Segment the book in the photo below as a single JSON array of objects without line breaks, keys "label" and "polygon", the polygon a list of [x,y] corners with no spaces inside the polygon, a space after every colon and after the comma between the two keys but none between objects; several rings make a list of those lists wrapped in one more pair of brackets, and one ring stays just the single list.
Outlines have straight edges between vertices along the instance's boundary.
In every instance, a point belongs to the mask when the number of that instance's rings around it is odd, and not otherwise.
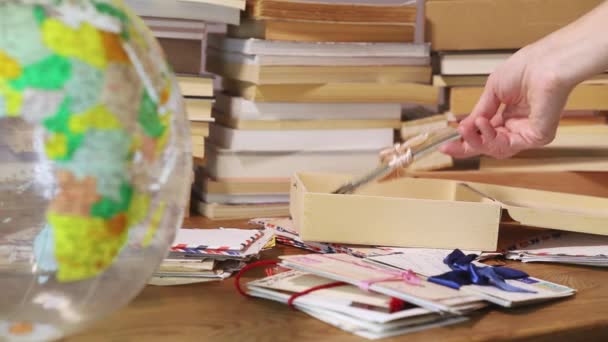
[{"label": "book", "polygon": [[240,21],[240,8],[229,6],[228,3],[234,3],[234,0],[222,1],[212,0],[208,1],[162,0],[126,0],[125,2],[134,10],[137,15],[145,17],[154,17],[184,19],[220,23],[224,23],[238,25]]},{"label": "book", "polygon": [[601,0],[582,0],[574,2],[567,0],[540,0],[536,1],[522,0],[459,0],[455,1],[435,0],[427,0],[425,4],[426,28],[426,40],[430,42],[436,51],[475,50],[518,49],[536,41],[577,19],[602,2]]},{"label": "book", "polygon": [[196,40],[201,41],[205,39],[206,31],[206,25],[203,21],[166,18],[144,17],[143,19],[145,24],[149,27],[153,34],[157,38],[169,38],[173,39]]},{"label": "book", "polygon": [[200,121],[213,122],[214,120],[211,114],[213,101],[206,99],[200,99],[186,98],[184,101],[185,108],[189,121]]},{"label": "book", "polygon": [[210,143],[205,145],[206,170],[213,179],[220,181],[256,181],[265,180],[270,178],[289,182],[292,175],[298,171],[349,173],[355,174],[365,172],[379,163],[378,150],[340,151],[329,151],[267,152],[254,152],[234,151],[221,148]]},{"label": "book", "polygon": [[250,101],[265,102],[323,103],[412,103],[434,105],[439,102],[439,89],[429,85],[410,83],[342,83],[308,84],[262,85],[256,85],[235,80],[223,79],[223,86],[227,94],[242,97]]},{"label": "book", "polygon": [[190,124],[191,135],[195,137],[206,137],[210,135],[210,129],[209,122],[203,121],[191,121]]},{"label": "book", "polygon": [[281,179],[247,180],[219,181],[210,178],[203,167],[197,167],[196,170],[195,185],[195,189],[208,194],[230,195],[235,194],[239,195],[242,194],[288,194],[289,192],[290,183]]},{"label": "book", "polygon": [[258,20],[244,19],[239,26],[228,26],[228,36],[235,38],[254,38],[270,40],[310,42],[404,42],[409,43],[414,42],[415,24],[400,25],[359,24],[343,23],[310,23],[297,21],[275,20]]},{"label": "book", "polygon": [[210,124],[209,141],[215,145],[235,151],[277,151],[324,151],[380,149],[387,146],[391,146],[393,142],[393,129],[388,128],[376,129],[367,129],[345,130],[337,129],[315,130],[285,130],[281,131],[273,130],[256,131],[250,130],[238,130],[229,128],[216,124]]},{"label": "book", "polygon": [[[207,49],[207,54],[213,56],[218,59],[234,64],[243,64],[263,66],[363,66],[430,66],[430,57],[428,54],[423,56],[405,56],[403,57],[391,56],[323,56],[309,55],[305,53],[301,55],[287,54],[289,55],[249,54],[244,54],[240,52],[232,52],[212,47]],[[391,44],[389,43],[376,43],[379,44]],[[277,40],[276,43],[282,43]]]},{"label": "book", "polygon": [[439,54],[440,75],[484,75],[491,74],[495,69],[499,65],[506,61],[513,53],[497,52],[475,52],[471,53],[457,52],[448,53],[447,51],[443,53]]},{"label": "book", "polygon": [[389,83],[408,82],[429,84],[431,80],[431,67],[427,66],[359,65],[350,66],[338,65],[323,66],[309,65],[264,65],[253,60],[238,62],[213,53],[209,53],[207,59],[206,70],[227,78],[257,84],[307,84],[330,83],[363,83],[367,82],[376,83]]},{"label": "book", "polygon": [[531,149],[522,151],[513,158],[520,159],[545,158],[589,158],[593,157],[604,158],[608,157],[608,148],[578,147],[540,147],[542,148]]},{"label": "book", "polygon": [[204,158],[205,156],[205,145],[206,144],[197,142],[205,138],[197,138],[195,139],[197,140],[192,142],[192,156],[195,158]]},{"label": "book", "polygon": [[[608,99],[605,95],[608,91],[608,84],[580,84],[573,89],[566,103],[565,110],[608,110]],[[476,104],[483,91],[483,87],[452,87],[450,90],[449,110],[454,114],[458,115],[470,113]]]},{"label": "book", "polygon": [[201,200],[207,203],[226,204],[242,205],[245,204],[263,204],[278,203],[287,204],[289,201],[289,194],[214,194],[202,192],[199,192],[198,195]]},{"label": "book", "polygon": [[212,98],[214,94],[213,89],[213,78],[209,77],[178,75],[177,78],[178,83],[183,96],[185,97],[206,98]]},{"label": "book", "polygon": [[385,0],[379,1],[331,1],[324,0],[310,1],[254,0],[247,3],[246,14],[249,18],[260,19],[276,19],[312,22],[336,22],[392,24],[398,25],[415,22],[417,13],[416,2],[399,0],[389,1]]},{"label": "book", "polygon": [[199,40],[181,39],[165,38],[159,38],[158,41],[165,53],[168,62],[171,66],[173,71],[180,74],[193,74],[197,75],[201,73],[203,69],[202,56],[203,58],[203,42]]},{"label": "book", "polygon": [[300,59],[313,57],[346,58],[397,58],[401,59],[414,58],[428,58],[430,54],[430,44],[371,42],[302,42],[269,40],[250,38],[239,39],[217,34],[208,34],[208,47],[222,51],[247,55],[267,56],[296,57]]},{"label": "book", "polygon": [[424,156],[423,156],[416,160],[411,164],[406,167],[406,172],[424,171],[428,171],[445,169],[450,168],[454,166],[454,162],[453,158],[439,151],[436,151]]},{"label": "book", "polygon": [[294,120],[387,120],[400,120],[401,112],[401,105],[397,103],[297,103],[275,102],[256,102],[245,99],[241,97],[236,97],[223,93],[217,93],[214,108],[219,116],[223,116],[231,120],[258,121],[270,121],[277,120],[281,121]]},{"label": "book", "polygon": [[600,125],[604,125],[608,124],[608,117],[605,116],[596,111],[565,111],[562,115],[559,122],[559,126],[577,126]]},{"label": "book", "polygon": [[579,125],[560,125],[557,130],[555,138],[552,142],[543,148],[576,148],[599,149],[608,149],[608,124]]},{"label": "book", "polygon": [[289,209],[289,205],[285,203],[269,204],[229,204],[207,203],[203,201],[198,201],[198,209],[199,213],[208,218],[213,220],[234,219],[246,219],[261,215],[266,216],[284,216],[288,214]]},{"label": "book", "polygon": [[444,128],[448,126],[448,119],[447,115],[443,114],[436,114],[424,118],[406,121],[402,123],[400,133],[401,139],[405,141],[406,140],[420,134],[439,129]]},{"label": "book", "polygon": [[483,171],[504,172],[546,172],[569,171],[587,171],[604,172],[608,171],[608,156],[600,157],[591,157],[579,156],[577,157],[519,158],[512,158],[501,160],[485,157],[481,157],[479,169]]},{"label": "book", "polygon": [[246,120],[230,119],[223,115],[216,113],[215,117],[217,122],[229,128],[241,130],[276,130],[280,131],[291,130],[355,130],[368,129],[391,128],[396,129],[401,126],[400,121],[394,120],[326,120],[322,121],[314,120],[286,120],[282,121],[262,120]]},{"label": "book", "polygon": [[246,0],[178,0],[180,1],[191,2],[196,3],[211,4],[224,6],[241,10],[245,10],[246,6]]},{"label": "book", "polygon": [[233,119],[216,111],[213,116],[217,122],[226,127],[239,130],[276,130],[280,131],[291,130],[334,130],[338,129],[345,130],[375,129],[380,128],[388,128],[397,129],[401,127],[401,122],[398,120],[375,120],[371,119],[367,120],[279,120],[245,120]]},{"label": "book", "polygon": [[[432,84],[437,87],[483,87],[486,83],[488,75],[433,75]],[[591,85],[595,84],[597,85],[608,84],[608,73],[603,73],[594,76],[582,82],[581,84]]]}]

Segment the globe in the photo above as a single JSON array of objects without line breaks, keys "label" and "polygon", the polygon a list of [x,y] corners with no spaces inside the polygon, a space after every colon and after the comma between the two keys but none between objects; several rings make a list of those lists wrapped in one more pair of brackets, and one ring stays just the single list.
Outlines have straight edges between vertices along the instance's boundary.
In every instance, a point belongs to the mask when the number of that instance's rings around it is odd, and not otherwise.
[{"label": "globe", "polygon": [[58,339],[85,328],[97,319],[125,305],[140,292],[165,255],[183,216],[192,173],[189,129],[177,84],[158,44],[143,23],[119,0],[2,0],[0,7],[0,341],[42,341]]}]

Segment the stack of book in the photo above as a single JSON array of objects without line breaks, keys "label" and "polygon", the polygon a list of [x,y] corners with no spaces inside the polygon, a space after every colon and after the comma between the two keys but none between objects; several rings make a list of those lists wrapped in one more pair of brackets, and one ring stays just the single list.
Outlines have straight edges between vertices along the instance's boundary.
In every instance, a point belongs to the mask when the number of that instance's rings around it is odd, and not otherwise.
[{"label": "stack of book", "polygon": [[[488,75],[518,49],[571,22],[602,1],[596,0],[587,0],[574,3],[568,2],[568,6],[558,7],[555,0],[543,0],[532,3],[522,0],[501,0],[485,3],[474,0],[464,0],[456,2],[430,0],[426,2],[427,38],[438,55],[439,74],[433,76],[433,85],[444,89],[447,109],[454,119],[460,120],[471,112],[483,91]],[[489,158],[481,158],[480,169],[491,171],[604,171],[608,170],[608,126],[602,111],[608,110],[608,101],[605,94],[608,90],[608,74],[601,74],[577,86],[569,98],[554,142],[545,148],[525,152],[507,160],[496,160]],[[526,8],[526,24],[512,25],[522,20],[521,9]],[[465,15],[468,20],[460,20]],[[506,26],[499,23],[511,23]]]},{"label": "stack of book", "polygon": [[191,127],[192,155],[196,165],[204,164],[205,150],[204,142],[209,133],[209,123],[213,121],[211,110],[214,99],[213,86],[213,76],[204,73],[206,40],[207,32],[220,32],[225,31],[225,24],[238,24],[240,20],[240,13],[245,7],[245,0],[128,0],[126,1],[143,20],[158,40],[174,72],[178,75],[177,80],[183,95],[185,108]]},{"label": "stack of book", "polygon": [[[427,44],[414,43],[417,12],[416,2],[390,1],[373,2],[369,1],[289,1],[257,0],[248,2],[246,14],[241,26],[229,26],[227,36],[209,35],[206,64],[207,70],[222,77],[223,93],[217,94],[213,112],[216,122],[212,124],[206,146],[207,164],[200,174],[200,212],[211,218],[243,218],[258,215],[287,215],[289,179],[294,172],[302,170],[349,173],[364,172],[378,163],[378,151],[394,143],[394,130],[400,128],[401,103],[436,105],[438,101],[438,90],[431,86],[430,50]],[[212,187],[226,192],[209,192]]]}]

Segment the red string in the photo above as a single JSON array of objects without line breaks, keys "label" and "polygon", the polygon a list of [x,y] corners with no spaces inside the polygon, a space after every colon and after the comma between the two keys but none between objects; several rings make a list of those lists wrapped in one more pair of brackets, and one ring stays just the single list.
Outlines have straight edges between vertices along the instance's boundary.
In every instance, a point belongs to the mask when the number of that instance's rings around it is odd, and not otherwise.
[{"label": "red string", "polygon": [[245,267],[238,272],[235,278],[235,285],[237,292],[246,297],[251,297],[251,296],[247,294],[247,292],[242,289],[240,283],[241,276],[248,271],[254,268],[260,267],[264,266],[277,265],[279,261],[273,260],[263,260],[246,265]]},{"label": "red string", "polygon": [[391,299],[389,303],[389,311],[390,313],[394,313],[402,310],[406,307],[407,303],[406,302],[402,300],[397,298],[391,297]]},{"label": "red string", "polygon": [[[242,289],[240,282],[241,277],[247,272],[252,269],[265,266],[275,266],[280,262],[276,260],[264,260],[249,264],[239,271],[235,277],[235,287],[238,293],[246,297],[251,297],[246,291]],[[349,285],[348,283],[342,282],[332,282],[324,285],[316,286],[301,292],[293,294],[288,300],[289,307],[295,310],[294,301],[298,298],[316,291],[342,286]],[[396,298],[391,298],[389,305],[389,309],[391,313],[402,310],[406,306],[406,302]]]},{"label": "red string", "polygon": [[301,292],[293,294],[289,299],[287,305],[288,303],[289,307],[295,310],[296,309],[293,303],[296,299],[300,297],[311,293],[319,290],[332,288],[340,286],[349,285],[348,283],[342,282],[334,282],[323,285],[316,286]]}]

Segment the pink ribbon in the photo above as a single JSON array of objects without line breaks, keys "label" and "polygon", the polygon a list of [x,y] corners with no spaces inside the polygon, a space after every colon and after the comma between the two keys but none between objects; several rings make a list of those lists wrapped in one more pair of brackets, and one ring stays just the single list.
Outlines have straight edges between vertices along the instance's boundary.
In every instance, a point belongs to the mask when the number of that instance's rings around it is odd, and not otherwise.
[{"label": "pink ribbon", "polygon": [[412,270],[402,271],[394,271],[381,268],[362,262],[345,260],[335,257],[330,254],[324,254],[319,256],[329,259],[350,264],[356,266],[368,269],[373,271],[382,273],[388,276],[385,278],[373,279],[360,281],[357,285],[363,291],[369,292],[371,285],[381,282],[392,281],[398,281],[400,280],[409,285],[418,286],[423,285],[420,279]]},{"label": "pink ribbon", "polygon": [[401,280],[405,283],[409,285],[417,286],[421,286],[421,281],[415,273],[410,270],[405,271],[395,272],[390,271],[386,273],[393,273],[394,275],[390,277],[370,280],[360,281],[357,286],[364,291],[369,292],[371,285],[382,282],[391,281],[396,281]]}]

